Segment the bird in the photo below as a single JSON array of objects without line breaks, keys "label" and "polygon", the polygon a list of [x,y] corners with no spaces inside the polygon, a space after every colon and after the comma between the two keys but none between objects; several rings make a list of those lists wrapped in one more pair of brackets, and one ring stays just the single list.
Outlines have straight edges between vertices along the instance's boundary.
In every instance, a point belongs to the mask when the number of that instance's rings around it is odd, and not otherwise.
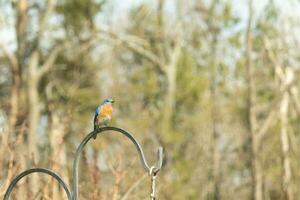
[{"label": "bird", "polygon": [[[114,100],[110,98],[107,98],[98,106],[95,112],[94,121],[94,131],[98,128],[102,127],[103,126],[107,126],[109,121],[111,121],[113,110],[112,104],[114,103]],[[95,134],[93,138],[96,139],[97,134]]]}]

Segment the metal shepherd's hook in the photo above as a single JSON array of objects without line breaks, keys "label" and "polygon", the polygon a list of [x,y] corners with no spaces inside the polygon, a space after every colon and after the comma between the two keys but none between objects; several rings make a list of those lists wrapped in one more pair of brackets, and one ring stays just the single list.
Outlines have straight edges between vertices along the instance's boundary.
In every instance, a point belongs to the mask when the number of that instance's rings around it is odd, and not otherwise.
[{"label": "metal shepherd's hook", "polygon": [[157,162],[156,163],[153,167],[150,167],[146,159],[143,151],[140,144],[137,141],[130,133],[122,129],[115,127],[102,127],[100,128],[95,130],[87,135],[80,144],[76,151],[75,158],[73,165],[73,196],[72,200],[78,200],[78,186],[79,178],[78,174],[79,162],[83,149],[90,139],[94,137],[96,134],[100,134],[101,132],[110,131],[114,131],[122,134],[128,138],[129,138],[136,148],[141,161],[143,167],[146,172],[150,172],[150,169],[155,175],[158,173],[162,166],[163,162],[163,148],[161,147],[158,148]]},{"label": "metal shepherd's hook", "polygon": [[67,185],[60,176],[56,173],[48,169],[40,168],[35,168],[24,171],[18,175],[13,179],[5,193],[3,200],[9,200],[10,195],[12,191],[18,182],[24,177],[33,173],[43,173],[51,176],[56,179],[63,188],[66,193],[68,200],[79,200],[78,193],[78,186],[79,178],[78,174],[80,157],[83,150],[88,141],[97,134],[107,131],[114,131],[122,134],[129,138],[136,148],[141,161],[143,167],[145,171],[150,173],[152,185],[151,194],[151,200],[155,200],[155,178],[157,174],[161,168],[163,163],[163,150],[160,146],[158,150],[158,156],[157,154],[158,159],[155,165],[150,167],[146,159],[143,151],[140,145],[137,141],[131,134],[124,130],[119,128],[113,127],[103,127],[98,129],[97,129],[87,135],[83,140],[78,147],[76,151],[75,158],[73,165],[73,183],[72,187],[73,191],[71,192]]},{"label": "metal shepherd's hook", "polygon": [[3,200],[9,200],[10,195],[12,191],[18,182],[23,178],[33,173],[41,173],[49,175],[57,180],[60,185],[61,186],[62,186],[67,196],[68,200],[71,200],[71,193],[67,185],[60,176],[56,173],[48,169],[42,168],[33,168],[24,171],[15,177],[10,184],[4,195],[4,196]]}]

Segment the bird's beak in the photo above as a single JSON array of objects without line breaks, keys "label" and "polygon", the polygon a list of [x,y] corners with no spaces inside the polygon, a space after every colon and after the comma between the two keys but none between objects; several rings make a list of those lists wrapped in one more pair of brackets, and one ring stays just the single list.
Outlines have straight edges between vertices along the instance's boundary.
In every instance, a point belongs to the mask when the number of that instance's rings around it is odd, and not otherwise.
[{"label": "bird's beak", "polygon": [[112,100],[111,99],[111,103],[114,103],[116,101]]}]

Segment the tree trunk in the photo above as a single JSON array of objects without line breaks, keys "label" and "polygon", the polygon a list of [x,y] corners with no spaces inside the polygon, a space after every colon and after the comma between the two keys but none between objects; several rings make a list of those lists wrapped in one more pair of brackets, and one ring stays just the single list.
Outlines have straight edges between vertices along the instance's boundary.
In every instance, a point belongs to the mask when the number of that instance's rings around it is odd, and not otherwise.
[{"label": "tree trunk", "polygon": [[288,110],[289,96],[287,90],[284,94],[283,99],[280,106],[280,114],[281,134],[281,145],[282,149],[283,165],[283,171],[282,178],[283,176],[283,181],[282,185],[285,197],[286,200],[291,200],[293,199],[293,195],[291,184],[291,169],[289,155],[289,144],[287,128],[288,115]]},{"label": "tree trunk", "polygon": [[[65,136],[64,124],[62,120],[63,118],[58,115],[55,111],[52,111],[48,118],[52,118],[47,122],[52,121],[48,124],[49,126],[49,136],[52,155],[52,168],[54,171],[58,171],[62,172],[63,177],[66,177],[67,174],[61,171],[64,169],[63,166],[66,166],[66,159],[67,157],[66,152],[66,148],[64,144],[64,134]],[[59,192],[59,186],[56,181],[52,181],[52,199],[60,199],[61,194]]]},{"label": "tree trunk", "polygon": [[[293,200],[293,192],[291,182],[292,173],[291,171],[291,167],[289,155],[289,151],[290,147],[288,133],[288,117],[289,97],[289,93],[287,89],[286,91],[284,91],[283,97],[280,106],[280,114],[281,138],[282,158],[282,164],[283,168],[282,177],[283,181],[282,183],[282,187],[285,197],[286,200]],[[291,82],[293,75],[291,71],[287,70],[286,71],[285,80],[283,80],[284,88],[287,86],[285,85]]]},{"label": "tree trunk", "polygon": [[27,29],[28,19],[27,14],[28,8],[28,4],[27,0],[21,0],[17,2],[17,11],[16,30],[17,46],[18,44],[17,51],[17,55],[11,54],[12,55],[7,55],[10,62],[12,84],[10,92],[10,102],[9,125],[9,129],[11,134],[16,134],[16,124],[18,119],[19,107],[19,101],[21,81],[22,65],[24,61],[26,46]]},{"label": "tree trunk", "polygon": [[[221,199],[220,187],[221,185],[221,172],[220,168],[221,164],[221,156],[220,152],[218,148],[218,138],[219,136],[217,131],[214,127],[213,133],[214,131],[214,135],[213,160],[213,180],[214,200],[218,200]],[[215,126],[214,124],[213,126]]]},{"label": "tree trunk", "polygon": [[28,67],[27,82],[27,86],[28,108],[28,118],[29,122],[28,135],[28,141],[29,153],[30,159],[32,159],[37,165],[38,161],[38,157],[37,142],[36,136],[37,134],[37,130],[40,114],[39,100],[38,93],[38,75],[37,70],[39,57],[38,59],[38,52],[34,52],[30,59],[31,59]]},{"label": "tree trunk", "polygon": [[21,80],[19,73],[18,65],[16,64],[15,66],[11,66],[12,82],[11,90],[10,103],[10,109],[9,124],[9,128],[11,132],[15,132],[19,108],[19,92]]},{"label": "tree trunk", "polygon": [[163,129],[163,133],[169,135],[173,113],[175,107],[176,83],[177,66],[177,62],[179,58],[181,50],[181,45],[177,42],[175,48],[171,53],[169,62],[166,66],[166,70],[167,86],[165,100],[164,107],[164,111],[162,123]]},{"label": "tree trunk", "polygon": [[262,167],[259,155],[259,147],[260,141],[259,141],[257,136],[256,133],[252,133],[255,135],[252,135],[252,156],[251,160],[252,172],[252,186],[253,194],[252,198],[256,200],[262,200],[263,198],[263,180]]},{"label": "tree trunk", "polygon": [[246,65],[247,71],[248,93],[248,126],[250,134],[251,142],[251,165],[252,187],[252,199],[257,200],[263,200],[263,178],[261,162],[259,156],[259,149],[260,139],[257,133],[257,123],[255,107],[256,96],[256,92],[254,78],[254,70],[252,62],[251,54],[252,50],[252,35],[251,30],[253,15],[253,4],[252,0],[249,0],[249,16],[246,33]]},{"label": "tree trunk", "polygon": [[218,96],[217,91],[217,71],[216,54],[217,48],[216,50],[217,40],[216,33],[214,33],[211,45],[211,58],[210,65],[212,69],[211,72],[211,82],[210,86],[211,98],[212,107],[211,109],[212,123],[213,151],[213,180],[214,200],[219,200],[220,198],[220,188],[221,174],[220,167],[221,157],[219,147],[218,149],[219,132],[218,128],[219,124],[218,115],[219,117],[217,101]]},{"label": "tree trunk", "polygon": [[[51,160],[52,170],[56,171],[60,171],[63,177],[67,178],[67,173],[64,171],[67,164],[66,145],[65,147],[64,137],[66,133],[65,126],[65,118],[59,114],[59,113],[56,109],[55,111],[55,106],[53,101],[52,88],[53,84],[51,82],[47,85],[46,90],[47,105],[48,123],[48,135],[51,151]],[[60,199],[61,195],[59,192],[59,186],[56,181],[53,180],[51,184],[52,186],[52,199]]]},{"label": "tree trunk", "polygon": [[159,28],[160,29],[159,32],[161,32],[163,25],[163,14],[164,4],[164,0],[160,0],[158,1],[157,14],[157,20]]},{"label": "tree trunk", "polygon": [[[27,0],[19,0],[17,6],[17,13],[16,32],[17,44],[18,46],[17,51],[17,55],[18,63],[20,67],[20,70],[22,70],[25,64],[26,50],[28,50],[27,41],[27,37],[28,17],[28,4]],[[22,71],[19,72],[22,73]]]},{"label": "tree trunk", "polygon": [[[17,157],[19,165],[21,170],[27,169],[26,165],[27,163],[26,157],[26,153],[27,147],[24,146],[26,145],[22,145],[16,148],[16,152],[22,152],[18,154]],[[23,184],[19,186],[17,191],[16,198],[17,199],[27,199],[28,197],[28,189],[29,187],[27,185],[28,182],[27,181],[25,182],[24,180]]]},{"label": "tree trunk", "polygon": [[[30,62],[28,68],[28,73],[26,78],[27,86],[28,109],[28,121],[29,125],[28,130],[28,146],[29,166],[32,167],[38,164],[39,160],[37,138],[37,129],[40,115],[40,111],[38,95],[38,72],[37,74],[38,60],[39,60],[37,51],[35,51],[30,58]],[[38,176],[34,173],[32,177],[30,180],[30,186],[32,189],[32,195],[35,196],[35,195],[39,189],[38,185]]]},{"label": "tree trunk", "polygon": [[163,43],[165,39],[164,30],[164,25],[163,12],[165,4],[165,0],[158,0],[157,10],[158,36],[161,40],[164,45],[159,48],[158,53],[163,64],[162,69],[166,77],[166,90],[164,100],[164,109],[162,118],[161,122],[162,132],[166,136],[167,142],[170,138],[169,135],[172,122],[172,118],[175,106],[176,100],[176,85],[177,63],[180,55],[181,49],[180,37],[174,38],[174,46],[172,46],[167,43]]}]

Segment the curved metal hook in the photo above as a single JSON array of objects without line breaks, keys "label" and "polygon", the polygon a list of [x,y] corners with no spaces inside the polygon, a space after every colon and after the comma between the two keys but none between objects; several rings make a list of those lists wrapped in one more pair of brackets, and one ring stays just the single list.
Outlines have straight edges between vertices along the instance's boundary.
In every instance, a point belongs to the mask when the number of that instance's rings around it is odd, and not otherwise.
[{"label": "curved metal hook", "polygon": [[[149,166],[144,154],[144,153],[140,145],[137,141],[131,134],[124,130],[116,127],[102,127],[100,128],[95,130],[87,135],[84,139],[80,144],[76,151],[75,158],[73,165],[73,200],[78,200],[78,167],[81,154],[82,151],[84,147],[93,136],[102,132],[107,131],[115,131],[121,133],[130,139],[135,146],[137,150],[142,164],[145,171],[149,172],[151,166]],[[158,152],[158,156],[157,154],[158,159],[155,165],[154,173],[158,173],[162,166],[163,162],[163,148],[159,146]]]},{"label": "curved metal hook", "polygon": [[67,185],[59,175],[52,171],[44,168],[31,168],[33,169],[26,170],[21,173],[13,179],[5,193],[4,198],[3,200],[8,200],[12,191],[18,182],[24,177],[31,174],[32,173],[43,173],[51,176],[55,178],[64,189],[65,193],[66,192],[68,199],[69,200],[71,200],[71,193]]}]

